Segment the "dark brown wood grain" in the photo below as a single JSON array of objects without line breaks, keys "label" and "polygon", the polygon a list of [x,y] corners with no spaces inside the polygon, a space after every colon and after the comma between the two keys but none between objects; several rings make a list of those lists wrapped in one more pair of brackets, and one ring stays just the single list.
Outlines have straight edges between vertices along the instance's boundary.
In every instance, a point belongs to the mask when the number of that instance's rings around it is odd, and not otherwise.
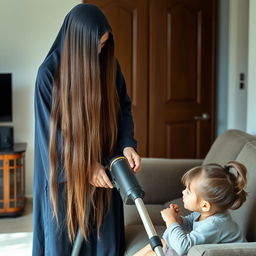
[{"label": "dark brown wood grain", "polygon": [[[128,91],[133,103],[133,114],[135,125],[135,135],[138,141],[138,151],[141,156],[176,158],[200,158],[204,157],[215,137],[215,68],[216,0],[115,0],[89,0],[83,2],[95,4],[100,7],[109,20],[112,27],[116,46],[116,55],[120,63],[127,85]],[[209,120],[195,120],[196,115],[200,117],[204,113],[209,113]]]}]

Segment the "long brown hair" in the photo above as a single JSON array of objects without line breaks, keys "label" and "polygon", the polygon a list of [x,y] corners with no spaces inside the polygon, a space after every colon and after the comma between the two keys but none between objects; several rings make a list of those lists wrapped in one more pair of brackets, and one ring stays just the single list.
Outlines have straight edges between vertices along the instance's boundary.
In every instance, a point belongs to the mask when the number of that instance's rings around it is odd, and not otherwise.
[{"label": "long brown hair", "polygon": [[[66,217],[69,239],[73,243],[78,226],[86,240],[91,228],[90,222],[96,223],[98,234],[103,219],[104,213],[110,202],[110,191],[102,188],[96,188],[89,183],[93,173],[93,165],[97,162],[101,163],[104,154],[110,155],[114,153],[117,135],[118,98],[115,85],[115,71],[114,44],[111,32],[107,41],[100,54],[98,52],[98,45],[99,39],[97,35],[97,31],[90,30],[81,26],[78,28],[72,22],[67,29],[61,56],[60,64],[55,76],[52,94],[51,125],[49,150],[50,152],[50,196],[53,208],[54,215],[58,220],[58,184],[57,180],[59,172],[63,171],[67,179],[66,186],[66,196],[67,206]],[[59,146],[57,144],[59,133],[61,138],[61,153],[57,150]]]},{"label": "long brown hair", "polygon": [[[182,180],[183,184],[187,185],[191,183],[192,179],[199,177],[203,180],[199,183],[199,187],[196,189],[199,196],[210,203],[211,203],[219,209],[219,211],[224,211],[228,209],[237,209],[245,202],[247,194],[244,189],[247,179],[246,177],[247,173],[246,167],[242,164],[236,161],[230,161],[224,166],[217,164],[209,164],[195,167],[191,169],[183,175]],[[236,173],[232,173],[232,169],[236,171]]]}]

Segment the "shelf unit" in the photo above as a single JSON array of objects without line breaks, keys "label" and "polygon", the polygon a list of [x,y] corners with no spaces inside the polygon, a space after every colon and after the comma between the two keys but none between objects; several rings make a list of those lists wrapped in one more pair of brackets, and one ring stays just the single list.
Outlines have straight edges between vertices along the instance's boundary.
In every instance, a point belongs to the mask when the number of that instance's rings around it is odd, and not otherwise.
[{"label": "shelf unit", "polygon": [[5,149],[0,149],[0,216],[17,216],[23,213],[25,205],[25,157],[26,143],[15,143],[13,148]]}]

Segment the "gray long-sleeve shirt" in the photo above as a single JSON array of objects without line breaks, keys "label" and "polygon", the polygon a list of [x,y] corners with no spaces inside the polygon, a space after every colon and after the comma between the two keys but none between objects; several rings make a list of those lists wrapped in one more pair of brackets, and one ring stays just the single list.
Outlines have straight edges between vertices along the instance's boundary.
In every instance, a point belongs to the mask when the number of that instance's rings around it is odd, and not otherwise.
[{"label": "gray long-sleeve shirt", "polygon": [[182,218],[182,224],[174,223],[169,226],[164,232],[163,237],[167,244],[168,248],[172,248],[174,250],[180,255],[185,255],[193,245],[204,244],[230,243],[237,242],[245,242],[246,240],[239,228],[236,222],[234,222],[232,218],[228,212],[220,214],[216,214],[209,217],[202,221],[198,221],[200,213],[194,212],[189,215]]}]

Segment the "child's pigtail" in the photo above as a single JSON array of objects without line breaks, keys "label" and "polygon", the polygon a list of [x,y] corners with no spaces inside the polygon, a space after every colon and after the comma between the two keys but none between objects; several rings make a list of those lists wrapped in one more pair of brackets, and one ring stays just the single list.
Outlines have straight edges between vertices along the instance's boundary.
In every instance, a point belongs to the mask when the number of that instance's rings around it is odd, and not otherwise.
[{"label": "child's pigtail", "polygon": [[[244,165],[235,161],[229,161],[225,167],[226,170],[230,175],[231,182],[234,184],[234,194],[235,192],[234,198],[234,202],[232,206],[229,208],[234,210],[237,209],[245,202],[247,194],[244,189],[245,185],[246,185],[247,177],[246,178],[247,171]],[[236,176],[228,170],[232,168],[233,168],[236,170],[237,174]]]}]

